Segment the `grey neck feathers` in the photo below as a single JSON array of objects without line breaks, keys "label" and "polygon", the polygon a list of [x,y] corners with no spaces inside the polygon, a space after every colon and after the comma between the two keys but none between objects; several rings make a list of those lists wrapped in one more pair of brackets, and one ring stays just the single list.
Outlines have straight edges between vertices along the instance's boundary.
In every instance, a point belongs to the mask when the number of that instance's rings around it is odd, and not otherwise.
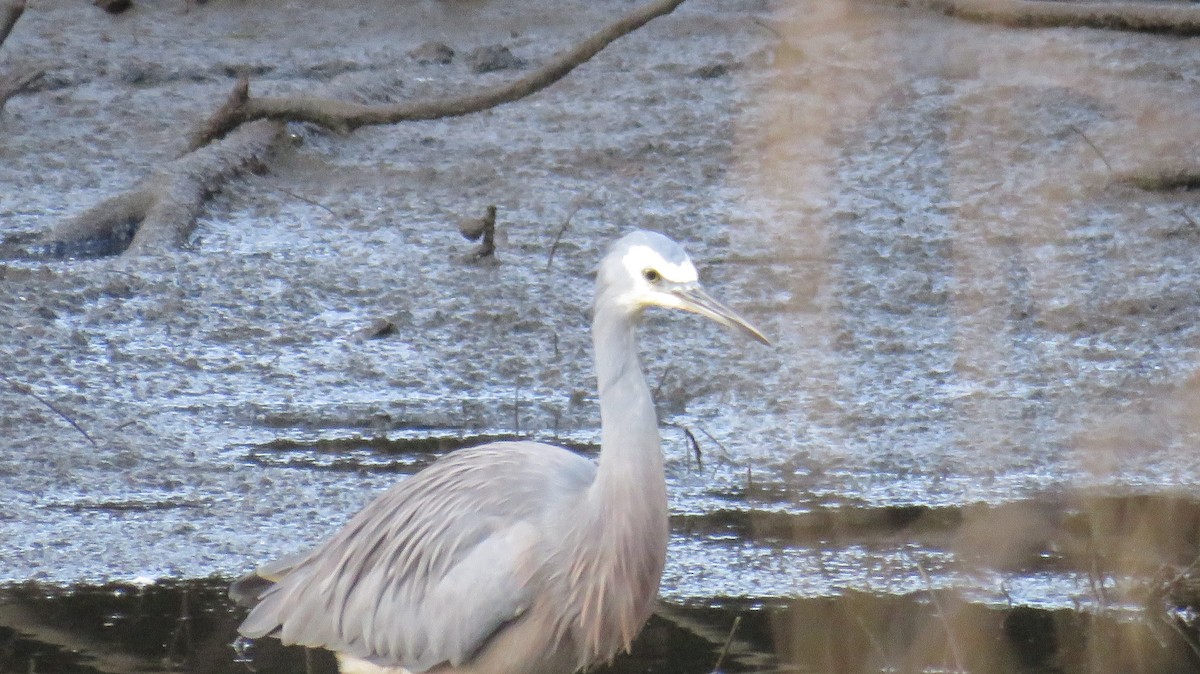
[{"label": "grey neck feathers", "polygon": [[640,364],[636,334],[637,316],[610,304],[601,304],[597,309],[593,322],[593,335],[601,413],[601,450],[598,481],[614,479],[627,481],[626,488],[644,484],[650,480],[662,482],[662,459],[655,408]]},{"label": "grey neck feathers", "polygon": [[586,540],[578,541],[572,566],[580,571],[572,583],[573,603],[578,609],[576,642],[580,647],[580,667],[607,659],[622,649],[627,649],[653,610],[666,553],[668,534],[667,495],[655,409],[639,361],[635,330],[638,317],[611,302],[598,301],[592,326],[601,409],[601,450],[596,478],[586,497],[592,508],[588,514],[598,523]]}]

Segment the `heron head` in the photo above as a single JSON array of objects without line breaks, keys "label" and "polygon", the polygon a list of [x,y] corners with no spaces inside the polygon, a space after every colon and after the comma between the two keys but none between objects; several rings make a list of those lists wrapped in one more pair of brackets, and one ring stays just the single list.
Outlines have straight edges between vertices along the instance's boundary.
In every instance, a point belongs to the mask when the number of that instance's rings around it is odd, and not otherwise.
[{"label": "heron head", "polygon": [[710,296],[700,285],[696,268],[681,246],[664,235],[654,232],[639,230],[626,235],[617,241],[601,263],[599,270],[599,293],[632,313],[638,313],[647,307],[656,306],[683,310],[701,315],[724,325],[735,328],[764,344],[770,343],[757,329],[731,309]]}]

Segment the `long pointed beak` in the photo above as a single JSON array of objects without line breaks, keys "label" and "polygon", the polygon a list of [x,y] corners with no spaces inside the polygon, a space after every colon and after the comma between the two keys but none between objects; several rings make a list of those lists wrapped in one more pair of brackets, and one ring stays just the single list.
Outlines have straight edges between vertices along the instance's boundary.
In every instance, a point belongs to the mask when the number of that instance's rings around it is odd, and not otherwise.
[{"label": "long pointed beak", "polygon": [[699,284],[693,283],[678,285],[670,291],[681,300],[680,308],[706,317],[719,323],[739,330],[762,344],[770,345],[770,341],[758,330],[738,314],[709,295]]}]

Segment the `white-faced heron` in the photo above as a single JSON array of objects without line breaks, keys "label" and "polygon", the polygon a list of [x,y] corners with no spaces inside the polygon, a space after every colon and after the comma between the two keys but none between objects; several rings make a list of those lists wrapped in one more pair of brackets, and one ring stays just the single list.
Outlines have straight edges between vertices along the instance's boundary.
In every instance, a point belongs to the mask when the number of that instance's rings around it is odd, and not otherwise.
[{"label": "white-faced heron", "polygon": [[598,464],[565,449],[535,442],[498,442],[452,452],[377,497],[328,541],[311,551],[264,566],[232,585],[232,598],[254,608],[239,629],[245,637],[278,636],[283,642],[333,650],[343,672],[469,672],[483,674],[565,674],[609,659],[629,647],[653,610],[667,552],[668,514],[664,466],[654,406],[640,365],[635,329],[646,307],[660,306],[693,312],[738,329],[764,344],[768,341],[750,324],[704,292],[692,263],[680,245],[660,234],[636,230],[616,242],[599,265],[592,326],[601,415],[601,447]]}]

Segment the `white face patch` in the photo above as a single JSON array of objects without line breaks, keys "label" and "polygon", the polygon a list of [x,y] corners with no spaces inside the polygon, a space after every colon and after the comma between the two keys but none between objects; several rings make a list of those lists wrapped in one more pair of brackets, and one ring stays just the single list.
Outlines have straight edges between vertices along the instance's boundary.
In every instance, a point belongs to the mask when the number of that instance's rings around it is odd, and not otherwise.
[{"label": "white face patch", "polygon": [[643,273],[647,269],[653,269],[666,281],[676,283],[690,283],[698,280],[698,274],[692,262],[685,257],[678,263],[668,261],[650,247],[643,245],[632,245],[622,258],[622,263],[633,278],[641,278]]}]

